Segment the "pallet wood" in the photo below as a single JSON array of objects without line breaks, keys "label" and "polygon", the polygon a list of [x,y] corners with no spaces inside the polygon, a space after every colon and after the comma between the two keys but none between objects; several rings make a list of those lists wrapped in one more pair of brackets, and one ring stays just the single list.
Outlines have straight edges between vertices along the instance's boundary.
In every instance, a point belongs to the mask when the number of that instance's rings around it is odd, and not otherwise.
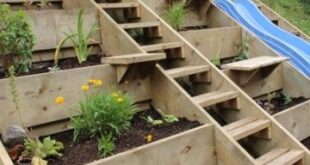
[{"label": "pallet wood", "polygon": [[274,164],[281,165],[289,165],[294,164],[299,165],[303,165],[303,161],[302,159],[304,155],[303,151],[296,150],[292,150],[284,154],[272,161],[267,163],[266,165],[276,165]]},{"label": "pallet wood", "polygon": [[187,76],[195,74],[200,74],[198,73],[206,72],[210,71],[210,67],[208,66],[186,66],[188,67],[183,67],[167,70],[167,72],[170,76],[174,78],[178,78]]},{"label": "pallet wood", "polygon": [[168,43],[158,44],[150,45],[142,46],[143,49],[148,52],[161,50],[172,49],[179,48],[183,46],[182,43],[174,42],[170,43]]},{"label": "pallet wood", "polygon": [[[63,119],[67,119],[70,115],[69,110],[76,104],[78,100],[83,94],[79,89],[81,85],[87,83],[89,79],[99,79],[104,81],[104,88],[113,87],[117,88],[115,76],[116,77],[114,68],[109,65],[100,65],[96,66],[60,71],[53,73],[47,73],[36,75],[26,76],[17,78],[17,89],[19,96],[20,107],[24,107],[20,111],[23,116],[23,121],[26,126],[34,126]],[[1,109],[2,118],[0,121],[0,130],[5,129],[8,124],[19,124],[14,104],[11,101],[11,96],[9,90],[7,78],[0,81],[3,91],[0,96],[0,104],[5,106]],[[125,88],[126,91],[133,96],[133,99],[137,102],[145,101],[150,99],[150,88],[148,79],[143,80],[139,80],[132,81],[127,84],[130,88]],[[60,95],[66,99],[64,104],[59,106],[54,103],[54,99]],[[35,102],[29,102],[29,100],[35,100]],[[134,89],[130,86],[136,87]],[[35,114],[41,114],[39,116]]]},{"label": "pallet wood", "polygon": [[137,8],[139,5],[139,3],[135,2],[121,2],[119,3],[105,3],[99,4],[100,7],[106,9],[118,9],[133,8]]},{"label": "pallet wood", "polygon": [[154,165],[158,164],[158,159],[160,156],[160,164],[205,164],[216,165],[216,161],[214,153],[214,137],[213,126],[205,125],[182,133],[181,133],[153,143],[142,146],[129,151],[112,156],[105,159],[99,160],[87,165],[98,165],[111,164],[115,165],[132,164],[143,164]]},{"label": "pallet wood", "polygon": [[239,93],[235,91],[229,91],[225,92],[219,91],[215,91],[217,92],[212,92],[196,96],[193,98],[196,103],[204,107],[206,107],[220,103],[228,101],[235,99],[239,96]]},{"label": "pallet wood", "polygon": [[278,157],[289,151],[289,149],[285,148],[276,148],[267,153],[256,159],[257,163],[261,164],[265,164],[271,161],[272,161]]},{"label": "pallet wood", "polygon": [[310,118],[310,100],[303,103],[290,108],[278,113],[274,115],[274,118],[278,121],[294,136],[299,140],[301,141],[310,136],[310,132],[308,128],[310,127],[309,116]]}]

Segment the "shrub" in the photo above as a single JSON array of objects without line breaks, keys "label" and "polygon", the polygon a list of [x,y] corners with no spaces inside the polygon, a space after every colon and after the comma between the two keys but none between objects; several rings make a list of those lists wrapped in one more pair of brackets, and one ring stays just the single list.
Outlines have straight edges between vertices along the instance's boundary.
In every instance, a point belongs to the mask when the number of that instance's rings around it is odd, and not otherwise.
[{"label": "shrub", "polygon": [[34,37],[31,31],[31,27],[27,21],[25,13],[21,11],[15,12],[11,11],[8,5],[4,4],[0,4],[0,60],[6,72],[10,66],[15,65],[17,71],[22,72],[27,72],[29,67],[31,66],[32,53],[32,49],[34,45]]},{"label": "shrub", "polygon": [[[120,93],[100,92],[87,95],[84,100],[80,101],[79,106],[80,115],[75,117],[71,117],[71,124],[74,129],[74,137],[73,141],[76,141],[78,137],[82,135],[92,137],[96,135],[100,136],[104,136],[112,133],[113,135],[117,134],[121,131],[129,128],[131,119],[132,119],[136,109],[131,98],[127,95]],[[84,88],[81,89],[84,90]]]}]

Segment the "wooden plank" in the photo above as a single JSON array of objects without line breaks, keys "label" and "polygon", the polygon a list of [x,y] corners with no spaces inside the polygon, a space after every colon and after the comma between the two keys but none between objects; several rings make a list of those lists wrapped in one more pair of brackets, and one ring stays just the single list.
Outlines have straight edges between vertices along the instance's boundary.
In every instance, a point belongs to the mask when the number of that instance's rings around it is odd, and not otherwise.
[{"label": "wooden plank", "polygon": [[219,52],[219,56],[222,60],[224,58],[228,58],[237,56],[239,52],[238,47],[238,46],[241,42],[242,35],[241,28],[242,27],[236,26],[232,27],[223,27],[207,29],[198,30],[190,31],[183,31],[179,33],[190,42],[197,49],[206,57],[211,60],[214,59],[218,58],[217,55]]},{"label": "wooden plank", "polygon": [[0,165],[14,165],[14,164],[11,160],[6,150],[1,141],[0,142]]},{"label": "wooden plank", "polygon": [[[119,87],[116,82],[116,76],[115,69],[109,65],[98,65],[89,67],[60,71],[52,73],[47,73],[36,75],[17,77],[17,89],[19,96],[19,106],[21,107],[20,112],[23,118],[23,122],[27,127],[36,126],[46,123],[65,119],[75,114],[70,114],[70,109],[77,104],[84,94],[80,89],[80,85],[87,83],[89,79],[99,79],[105,82],[103,88],[108,88],[112,86],[118,89]],[[15,106],[11,99],[9,88],[9,83],[7,79],[2,79],[0,82],[1,91],[0,96],[0,104],[2,108],[0,110],[1,115],[0,126],[1,133],[8,125],[15,124],[20,124],[18,117],[18,112],[15,111]],[[132,96],[135,102],[139,102],[147,100],[150,100],[150,87],[149,78],[141,79],[132,80],[122,87],[128,94]],[[53,102],[57,96],[61,96],[65,98],[65,103],[61,105],[57,105]]]},{"label": "wooden plank", "polygon": [[243,119],[242,119],[232,123],[223,127],[223,129],[227,131],[231,131],[238,128],[243,126],[256,120],[258,119],[254,117],[248,117]]},{"label": "wooden plank", "polygon": [[[11,4],[16,3],[24,3],[25,0],[2,0],[2,2]],[[49,2],[61,2],[64,0],[46,0]],[[37,2],[41,2],[41,0],[32,0],[32,2],[37,3]]]},{"label": "wooden plank", "polygon": [[98,3],[99,7],[106,9],[118,9],[131,8],[135,8],[139,7],[139,3],[137,2],[121,2],[117,3],[99,3],[99,5]]},{"label": "wooden plank", "polygon": [[184,45],[182,43],[178,42],[173,42],[169,43],[163,43],[151,45],[142,46],[143,49],[148,52],[162,50],[171,49],[180,48]]},{"label": "wooden plank", "polygon": [[123,65],[127,65],[137,63],[147,62],[154,61],[158,61],[166,58],[166,54],[164,53],[150,53],[146,54],[137,54],[123,55],[110,57],[106,57],[102,58],[102,62],[105,63],[112,64]]},{"label": "wooden plank", "polygon": [[[304,156],[304,152],[300,150],[292,150],[284,154],[278,158],[266,164],[267,165],[291,165],[299,161],[301,161],[301,158],[302,160]],[[302,163],[300,163],[300,165],[304,164]]]},{"label": "wooden plank", "polygon": [[196,96],[193,99],[195,102],[203,107],[208,107],[208,106],[220,103],[234,99],[236,99],[239,95],[239,93],[235,91],[229,91],[225,92],[219,91],[215,91],[217,92],[212,92]]},{"label": "wooden plank", "polygon": [[289,149],[285,148],[276,148],[267,153],[263,155],[256,159],[258,164],[265,164],[271,161],[272,161],[282,155],[289,151]]},{"label": "wooden plank", "polygon": [[[214,135],[213,126],[208,125],[204,125],[199,127],[164,139],[143,146],[118,154],[114,155],[105,159],[99,160],[88,164],[91,165],[103,165],[108,164],[119,165],[130,164],[134,165],[143,164],[153,165],[162,164],[201,164],[216,165],[216,158],[214,154],[215,150],[214,141]],[[153,155],[156,154],[156,156]]]},{"label": "wooden plank", "polygon": [[280,123],[295,137],[300,141],[310,136],[310,130],[306,128],[310,128],[310,120],[309,122],[310,114],[310,100],[309,100],[305,102],[297,105],[293,107],[287,109],[281,112],[274,115],[274,118]]},{"label": "wooden plank", "polygon": [[144,28],[159,27],[160,26],[160,22],[142,22],[140,23],[127,23],[119,24],[120,27],[124,29],[131,29],[140,28]]},{"label": "wooden plank", "polygon": [[268,120],[263,120],[260,119],[253,121],[242,126],[227,132],[236,140],[239,140],[243,138],[256,133],[262,130],[266,129],[271,126],[270,125],[271,122]]},{"label": "wooden plank", "polygon": [[191,75],[210,71],[210,67],[206,65],[204,66],[189,66],[183,67],[172,69],[170,69],[166,71],[168,75],[169,75],[173,78],[177,78]]},{"label": "wooden plank", "polygon": [[222,65],[223,68],[226,69],[241,71],[250,71],[261,68],[273,65],[278,64],[282,62],[286,61],[290,58],[284,57],[279,57],[265,56],[261,56],[259,57],[252,58],[245,60],[236,62],[228,64]]}]

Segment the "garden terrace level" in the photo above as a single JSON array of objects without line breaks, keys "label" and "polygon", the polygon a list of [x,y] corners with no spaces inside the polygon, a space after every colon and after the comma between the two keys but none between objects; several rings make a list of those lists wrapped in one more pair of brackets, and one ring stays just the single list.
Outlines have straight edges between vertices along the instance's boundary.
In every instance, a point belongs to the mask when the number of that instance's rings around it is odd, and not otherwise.
[{"label": "garden terrace level", "polygon": [[[173,112],[174,107],[181,101],[188,100],[196,107],[198,107],[205,117],[215,125],[215,135],[217,140],[215,144],[217,152],[217,159],[225,164],[255,164],[258,157],[267,154],[277,147],[283,147],[292,150],[299,150],[303,155],[302,159],[298,155],[292,156],[295,164],[302,161],[309,162],[309,157],[308,151],[280,126],[273,118],[268,115],[259,107],[241,90],[228,79],[200,53],[183,38],[173,30],[141,1],[128,1],[124,0],[116,3],[140,2],[140,16],[137,20],[124,17],[119,18],[112,14],[112,12],[102,8],[102,3],[107,3],[109,2],[93,1],[94,5],[98,8],[102,30],[102,38],[108,38],[109,42],[103,42],[103,47],[105,47],[111,56],[127,56],[123,53],[117,51],[127,51],[128,55],[135,53],[145,53],[144,46],[150,45],[179,42],[182,43],[182,50],[178,57],[172,58],[170,52],[165,50],[159,50],[155,52],[165,52],[167,55],[167,60],[161,60],[149,74],[151,78],[152,102],[155,107],[164,111]],[[203,73],[197,72],[186,75],[182,75],[183,80],[169,76],[169,69],[176,69],[186,67],[205,66],[210,66],[210,70]],[[235,135],[224,129],[225,126],[235,125],[239,121],[249,117],[256,117],[257,121],[249,123],[245,128],[236,129],[241,133],[236,134],[238,138],[234,139]],[[218,94],[225,93],[216,97],[214,95],[214,102],[210,105],[200,105],[196,103],[194,97],[203,94],[211,93],[212,92],[219,92]],[[256,155],[251,156],[246,149],[241,146],[237,141],[240,137],[243,141],[245,138],[260,145],[253,145]],[[126,39],[133,47],[127,47],[128,43],[124,44],[124,48],[120,50],[112,43],[122,43],[119,38]],[[138,27],[135,29],[141,29],[142,34],[138,37],[130,31],[126,31],[123,27]],[[212,111],[219,114],[218,118],[211,115],[207,112],[210,108],[214,108]],[[129,80],[139,73],[131,73],[131,76],[125,76],[124,81]],[[142,26],[151,22],[159,22],[151,26]],[[120,16],[127,10],[119,10]],[[233,91],[234,94],[227,94],[228,91]],[[118,31],[118,33],[112,33],[109,31]],[[209,95],[205,95],[207,101]],[[225,145],[222,143],[225,138]],[[151,28],[156,26],[156,30]],[[236,106],[239,110],[234,110]],[[122,25],[125,21],[126,26]],[[222,121],[217,120],[220,117]],[[288,159],[286,163],[291,162]]]},{"label": "garden terrace level", "polygon": [[[232,19],[224,14],[223,12],[212,5],[200,6],[196,10],[207,8],[210,10],[204,15],[205,19],[190,20],[191,22],[202,20],[217,22],[217,24],[222,26],[215,27],[215,26],[204,29],[181,30],[179,33],[213,63],[219,63],[219,67],[222,71],[227,76],[246,93],[257,101],[265,98],[273,92],[278,93],[282,92],[287,93],[292,97],[299,97],[310,98],[310,91],[307,87],[310,80],[289,63],[291,59],[284,58],[274,51],[254,35],[248,32],[236,23],[231,23]],[[284,110],[274,116],[287,130],[299,140],[302,140],[310,135],[306,128],[309,126],[307,122],[309,117],[308,113],[309,105],[309,100]],[[153,1],[144,0],[155,12],[160,13],[165,12],[164,8],[168,7],[168,3],[162,1],[160,4],[161,8],[152,8]],[[238,62],[234,60],[239,58],[239,54],[242,53],[241,49],[248,54],[249,59]],[[186,16],[184,22],[188,21]]]}]

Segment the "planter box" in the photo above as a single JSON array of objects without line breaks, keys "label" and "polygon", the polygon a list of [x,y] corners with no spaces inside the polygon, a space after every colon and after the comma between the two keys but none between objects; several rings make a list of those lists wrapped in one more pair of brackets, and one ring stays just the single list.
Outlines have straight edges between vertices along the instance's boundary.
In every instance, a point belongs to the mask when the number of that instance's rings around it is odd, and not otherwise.
[{"label": "planter box", "polygon": [[[82,92],[80,89],[80,85],[87,83],[89,79],[99,79],[104,81],[104,87],[113,87],[117,88],[122,86],[117,85],[115,69],[109,65],[98,65],[89,67],[58,71],[53,73],[48,73],[19,77],[17,78],[16,82],[19,99],[20,112],[23,118],[25,126],[30,127],[38,126],[44,124],[67,119],[70,115],[69,111],[78,101]],[[0,96],[0,103],[1,107],[0,112],[0,133],[10,124],[20,124],[18,118],[18,114],[15,109],[10,92],[9,83],[8,79],[2,79],[0,82],[1,91]],[[130,82],[121,88],[133,96],[136,102],[141,102],[150,100],[150,91],[149,78],[144,79],[140,79]],[[53,100],[58,96],[63,96],[65,99],[65,103],[61,105],[56,105]],[[62,126],[58,126],[61,131],[68,127]]]},{"label": "planter box", "polygon": [[[214,154],[215,150],[214,143],[214,129],[212,125],[206,125],[201,126],[167,138],[146,145],[121,153],[117,154],[113,156],[92,162],[87,165],[102,165],[106,164],[121,165],[127,164],[128,165],[136,165],[140,164],[157,165],[158,163],[163,164],[202,164],[215,165],[216,160]],[[0,141],[0,164],[3,165],[13,165],[13,164]]]}]

